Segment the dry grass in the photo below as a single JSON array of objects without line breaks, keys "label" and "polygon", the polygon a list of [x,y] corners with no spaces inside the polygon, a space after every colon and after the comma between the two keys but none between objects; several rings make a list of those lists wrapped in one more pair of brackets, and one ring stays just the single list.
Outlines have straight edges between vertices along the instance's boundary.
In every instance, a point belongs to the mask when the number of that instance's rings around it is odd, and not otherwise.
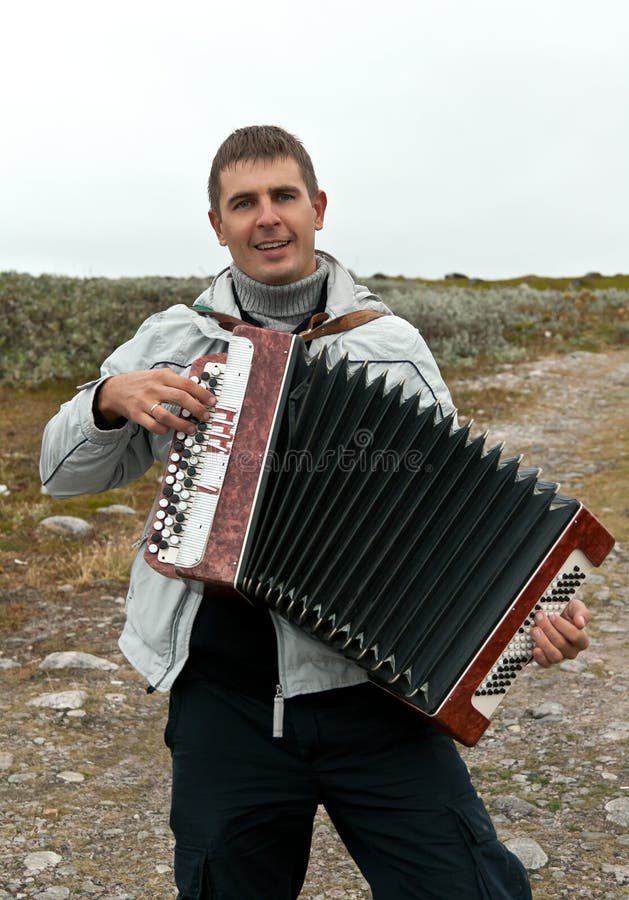
[{"label": "dry grass", "polygon": [[[0,627],[14,628],[23,617],[20,607],[11,598],[10,590],[17,587],[43,588],[66,583],[79,587],[101,580],[117,582],[122,585],[126,582],[133,553],[133,543],[138,537],[146,513],[156,493],[158,468],[153,468],[137,483],[129,487],[94,496],[78,497],[60,501],[41,493],[38,465],[41,436],[45,424],[57,409],[60,403],[73,393],[75,386],[61,382],[48,384],[29,390],[5,390],[0,397],[0,415],[6,440],[0,452],[0,484],[6,485],[11,493],[1,497],[3,513],[0,523]],[[56,515],[71,515],[86,519],[94,528],[89,538],[79,541],[65,540],[40,528],[41,519]],[[111,516],[98,513],[98,509],[113,504],[127,505],[138,511],[137,516]]]},{"label": "dry grass", "polygon": [[46,557],[40,556],[37,563],[27,568],[24,579],[24,586],[41,589],[49,583],[70,584],[75,588],[86,587],[100,581],[115,582],[123,584],[127,581],[134,550],[130,541],[123,542],[107,540],[96,543],[92,541],[84,545],[64,546],[61,551]]}]

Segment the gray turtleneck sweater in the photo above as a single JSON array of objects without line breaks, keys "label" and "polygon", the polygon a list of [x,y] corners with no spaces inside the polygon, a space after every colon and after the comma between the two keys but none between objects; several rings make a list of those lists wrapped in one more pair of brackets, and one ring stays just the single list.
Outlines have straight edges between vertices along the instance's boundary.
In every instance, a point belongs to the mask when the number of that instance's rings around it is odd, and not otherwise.
[{"label": "gray turtleneck sweater", "polygon": [[237,296],[243,310],[253,317],[263,326],[278,331],[293,331],[318,305],[324,283],[330,271],[328,262],[320,257],[316,257],[317,268],[314,273],[295,283],[283,285],[268,285],[252,279],[233,264],[230,268]]}]

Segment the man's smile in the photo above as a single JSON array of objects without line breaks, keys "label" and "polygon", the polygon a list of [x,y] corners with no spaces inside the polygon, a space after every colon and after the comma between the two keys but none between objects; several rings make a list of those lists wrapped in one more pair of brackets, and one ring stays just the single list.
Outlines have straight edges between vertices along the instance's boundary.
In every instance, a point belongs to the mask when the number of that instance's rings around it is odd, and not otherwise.
[{"label": "man's smile", "polygon": [[270,250],[279,249],[284,247],[288,245],[291,241],[286,240],[284,241],[268,241],[259,243],[253,246],[258,250]]}]

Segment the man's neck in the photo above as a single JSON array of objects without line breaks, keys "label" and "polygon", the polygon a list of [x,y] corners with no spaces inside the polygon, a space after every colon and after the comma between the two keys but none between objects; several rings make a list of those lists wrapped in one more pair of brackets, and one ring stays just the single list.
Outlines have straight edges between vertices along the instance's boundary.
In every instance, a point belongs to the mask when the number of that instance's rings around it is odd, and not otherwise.
[{"label": "man's neck", "polygon": [[317,257],[317,269],[312,275],[291,284],[283,285],[268,285],[252,279],[234,265],[230,266],[234,286],[241,308],[262,325],[280,331],[292,331],[315,310],[319,303],[324,283],[329,273],[329,265],[325,259]]}]

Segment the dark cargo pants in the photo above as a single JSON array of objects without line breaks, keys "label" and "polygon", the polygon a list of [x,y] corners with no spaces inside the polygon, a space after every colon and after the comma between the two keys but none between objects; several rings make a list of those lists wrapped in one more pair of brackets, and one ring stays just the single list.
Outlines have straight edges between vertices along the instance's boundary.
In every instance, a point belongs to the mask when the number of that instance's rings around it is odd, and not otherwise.
[{"label": "dark cargo pants", "polygon": [[291,900],[300,894],[308,863],[313,820],[318,804],[323,804],[342,839],[370,886],[375,900],[446,900],[452,898],[471,900],[526,900],[531,897],[527,874],[518,860],[497,840],[492,823],[471,784],[467,769],[451,741],[371,684],[286,700],[283,738],[272,738],[272,697],[267,704],[201,679],[174,685],[165,737],[173,757],[173,784],[171,824],[176,840],[175,874],[180,900]]}]

